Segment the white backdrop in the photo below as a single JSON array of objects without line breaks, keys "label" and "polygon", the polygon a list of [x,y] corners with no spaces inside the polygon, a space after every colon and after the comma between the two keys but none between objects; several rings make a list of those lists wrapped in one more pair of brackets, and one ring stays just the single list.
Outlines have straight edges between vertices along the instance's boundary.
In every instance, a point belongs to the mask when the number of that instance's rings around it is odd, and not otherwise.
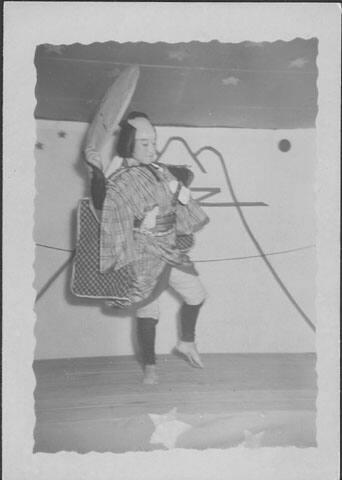
[{"label": "white backdrop", "polygon": [[[160,127],[158,131],[159,150],[173,136],[182,137],[194,153],[204,146],[212,146],[222,153],[239,202],[263,203],[267,205],[243,207],[243,211],[252,231],[268,257],[278,274],[306,315],[315,323],[315,257],[314,174],[316,163],[315,130],[255,130],[222,128],[216,129]],[[198,236],[192,255],[210,296],[202,309],[198,325],[198,345],[201,352],[306,352],[315,350],[315,336],[294,306],[286,297],[262,260],[245,229],[234,206],[204,206],[212,221]],[[65,251],[74,248],[75,236],[75,208],[80,197],[88,195],[86,173],[80,154],[83,137],[87,127],[86,123],[45,121],[37,121],[35,240],[37,245],[35,266],[36,276],[35,285],[37,292],[71,254]],[[124,314],[115,317],[110,310],[104,310],[98,302],[75,299],[69,292],[70,269],[66,269],[36,304],[36,358],[56,358],[132,354],[134,334],[130,317]],[[194,187],[219,187],[220,193],[203,201],[209,203],[233,203],[218,157],[213,152],[204,151],[197,156],[207,173],[201,173],[182,142],[172,141],[161,160],[168,163],[191,164],[195,174]],[[161,315],[157,339],[157,353],[169,353],[177,339],[176,317],[178,302],[170,293],[166,292],[161,295]],[[291,149],[285,153],[278,150],[278,141],[286,137],[291,143]],[[105,155],[109,158],[111,145]]]}]

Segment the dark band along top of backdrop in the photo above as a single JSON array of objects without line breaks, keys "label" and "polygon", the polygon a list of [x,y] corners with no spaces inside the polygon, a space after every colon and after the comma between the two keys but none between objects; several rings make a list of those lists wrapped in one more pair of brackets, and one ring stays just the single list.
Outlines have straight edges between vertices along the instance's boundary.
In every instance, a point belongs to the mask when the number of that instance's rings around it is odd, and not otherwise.
[{"label": "dark band along top of backdrop", "polygon": [[298,38],[290,41],[230,44],[214,41],[206,43],[197,42],[170,44],[161,42],[150,44],[145,42],[120,44],[116,42],[96,43],[89,45],[41,45],[36,48],[35,62],[37,74],[35,117],[39,119],[62,120],[90,122],[106,90],[128,64],[140,64],[140,77],[130,108],[146,112],[156,125],[170,125],[208,127],[273,128],[314,128],[317,111],[317,69],[316,62],[318,42],[315,38],[307,40]]}]

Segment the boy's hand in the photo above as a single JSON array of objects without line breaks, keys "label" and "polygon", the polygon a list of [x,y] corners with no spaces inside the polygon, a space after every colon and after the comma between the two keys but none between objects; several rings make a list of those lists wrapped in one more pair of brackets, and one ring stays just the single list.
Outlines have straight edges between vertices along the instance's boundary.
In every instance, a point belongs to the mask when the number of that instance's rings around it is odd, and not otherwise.
[{"label": "boy's hand", "polygon": [[140,228],[143,230],[151,230],[155,227],[156,223],[156,218],[159,213],[159,208],[160,207],[156,206],[147,212],[143,220]]}]

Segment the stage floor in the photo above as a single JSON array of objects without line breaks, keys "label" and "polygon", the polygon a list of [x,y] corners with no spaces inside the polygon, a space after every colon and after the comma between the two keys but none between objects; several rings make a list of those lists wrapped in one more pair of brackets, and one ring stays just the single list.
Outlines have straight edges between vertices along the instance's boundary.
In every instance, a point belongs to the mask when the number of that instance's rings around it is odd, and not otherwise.
[{"label": "stage floor", "polygon": [[133,356],[41,360],[33,362],[37,381],[35,393],[36,424],[35,429],[35,452],[73,451],[83,453],[92,451],[105,452],[146,451],[171,448],[226,448],[239,445],[254,447],[263,446],[292,446],[307,447],[316,445],[315,423],[316,383],[316,356],[312,353],[299,354],[203,354],[204,370],[193,368],[181,358],[171,355],[158,355],[159,385],[143,386],[141,367]]}]

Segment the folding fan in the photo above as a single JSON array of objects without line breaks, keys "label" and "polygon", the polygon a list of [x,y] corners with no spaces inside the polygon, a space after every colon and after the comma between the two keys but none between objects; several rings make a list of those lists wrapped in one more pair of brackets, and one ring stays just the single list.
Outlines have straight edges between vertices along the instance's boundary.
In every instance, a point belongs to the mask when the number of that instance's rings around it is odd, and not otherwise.
[{"label": "folding fan", "polygon": [[102,170],[101,151],[105,145],[111,138],[118,127],[121,120],[131,100],[135,90],[139,76],[139,66],[135,65],[126,68],[119,76],[107,91],[99,106],[92,122],[90,125],[86,135],[84,151],[87,163]]}]

